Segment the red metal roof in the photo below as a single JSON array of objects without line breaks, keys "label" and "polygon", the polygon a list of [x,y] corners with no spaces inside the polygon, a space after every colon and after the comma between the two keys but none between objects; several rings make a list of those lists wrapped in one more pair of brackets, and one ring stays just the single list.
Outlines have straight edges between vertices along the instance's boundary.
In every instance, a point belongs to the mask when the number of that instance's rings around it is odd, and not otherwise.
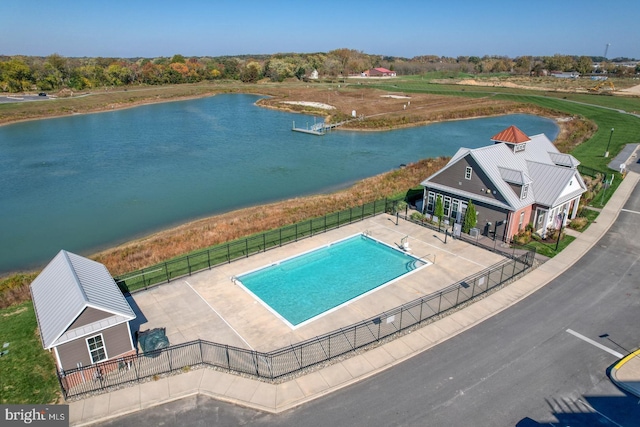
[{"label": "red metal roof", "polygon": [[385,68],[379,67],[376,68],[373,68],[376,70],[383,73],[391,73],[393,72]]},{"label": "red metal roof", "polygon": [[491,139],[492,141],[509,143],[514,144],[524,143],[530,141],[530,138],[526,134],[516,127],[513,125],[493,136]]}]

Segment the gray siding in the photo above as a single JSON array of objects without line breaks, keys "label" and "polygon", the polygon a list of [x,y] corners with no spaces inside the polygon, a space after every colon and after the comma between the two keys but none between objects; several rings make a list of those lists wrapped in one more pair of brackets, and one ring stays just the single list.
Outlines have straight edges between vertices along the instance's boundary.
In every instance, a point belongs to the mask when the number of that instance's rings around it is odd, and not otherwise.
[{"label": "gray siding", "polygon": [[[496,190],[496,187],[482,170],[480,166],[468,155],[444,170],[436,176],[431,179],[432,182],[452,187],[452,189],[457,189],[501,201],[506,203],[506,199],[498,192],[494,193],[487,193],[486,189]],[[471,167],[473,171],[472,176],[470,180],[465,179],[465,175],[466,167]]]},{"label": "gray siding", "polygon": [[113,316],[113,314],[96,309],[91,307],[87,307],[78,317],[67,330],[72,330],[76,328],[84,326],[97,321],[105,319],[109,317]]},{"label": "gray siding", "polygon": [[97,335],[101,333],[104,341],[108,358],[112,359],[133,349],[129,336],[129,324],[126,322],[85,337],[69,342],[57,347],[60,363],[64,370],[72,369],[77,367],[77,363],[81,363],[83,367],[91,365],[91,361],[87,345],[87,338]]}]

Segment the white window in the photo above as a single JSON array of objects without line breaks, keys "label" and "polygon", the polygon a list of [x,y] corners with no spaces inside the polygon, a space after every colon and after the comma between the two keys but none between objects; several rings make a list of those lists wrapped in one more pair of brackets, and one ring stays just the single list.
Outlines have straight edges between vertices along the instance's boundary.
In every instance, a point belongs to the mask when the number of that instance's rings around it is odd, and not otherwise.
[{"label": "white window", "polygon": [[450,216],[451,201],[451,197],[447,196],[445,196],[444,199],[444,217],[447,218]]},{"label": "white window", "polygon": [[521,195],[521,199],[523,199],[527,198],[529,186],[529,184],[524,184],[522,188]]},{"label": "white window", "polygon": [[435,198],[435,193],[431,192],[428,193],[427,206],[426,211],[429,212],[433,212],[434,208]]},{"label": "white window", "polygon": [[521,231],[523,225],[525,214],[524,210],[520,215],[518,227],[518,231]]},{"label": "white window", "polygon": [[455,199],[452,202],[452,209],[451,216],[455,222],[457,219],[458,214],[459,210],[459,207],[460,201]]},{"label": "white window", "polygon": [[87,338],[87,344],[91,358],[92,363],[97,363],[107,359],[106,349],[105,348],[102,334]]},{"label": "white window", "polygon": [[470,167],[466,167],[465,174],[465,179],[470,180],[472,176],[472,168]]}]

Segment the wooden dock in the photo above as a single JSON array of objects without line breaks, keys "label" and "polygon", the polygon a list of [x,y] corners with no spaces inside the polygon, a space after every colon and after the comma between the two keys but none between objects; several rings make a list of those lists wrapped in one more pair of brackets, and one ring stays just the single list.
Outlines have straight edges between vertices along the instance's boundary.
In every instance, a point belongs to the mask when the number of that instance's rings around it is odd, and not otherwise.
[{"label": "wooden dock", "polygon": [[315,123],[311,127],[303,128],[296,128],[294,120],[292,130],[293,131],[315,135],[320,136],[324,135],[328,131],[339,126],[344,124],[349,121],[345,121],[338,123],[333,123],[327,124],[323,122],[321,123]]}]

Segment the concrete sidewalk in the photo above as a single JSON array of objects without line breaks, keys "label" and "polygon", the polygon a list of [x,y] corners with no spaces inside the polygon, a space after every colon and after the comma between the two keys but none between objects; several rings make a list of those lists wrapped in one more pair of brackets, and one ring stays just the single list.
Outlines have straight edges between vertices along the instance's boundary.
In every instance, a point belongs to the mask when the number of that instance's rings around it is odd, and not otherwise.
[{"label": "concrete sidewalk", "polygon": [[[544,286],[580,259],[606,232],[614,221],[640,179],[640,175],[630,172],[600,214],[597,221],[575,239],[568,248],[529,274],[503,289],[447,317],[369,351],[349,358],[305,375],[280,384],[271,384],[206,368],[196,370],[135,385],[70,403],[70,425],[86,425],[116,417],[199,393],[224,401],[273,413],[279,413],[347,386],[392,367],[474,326],[511,306]],[[621,387],[640,396],[640,351],[620,361],[612,371],[612,380]]]}]

